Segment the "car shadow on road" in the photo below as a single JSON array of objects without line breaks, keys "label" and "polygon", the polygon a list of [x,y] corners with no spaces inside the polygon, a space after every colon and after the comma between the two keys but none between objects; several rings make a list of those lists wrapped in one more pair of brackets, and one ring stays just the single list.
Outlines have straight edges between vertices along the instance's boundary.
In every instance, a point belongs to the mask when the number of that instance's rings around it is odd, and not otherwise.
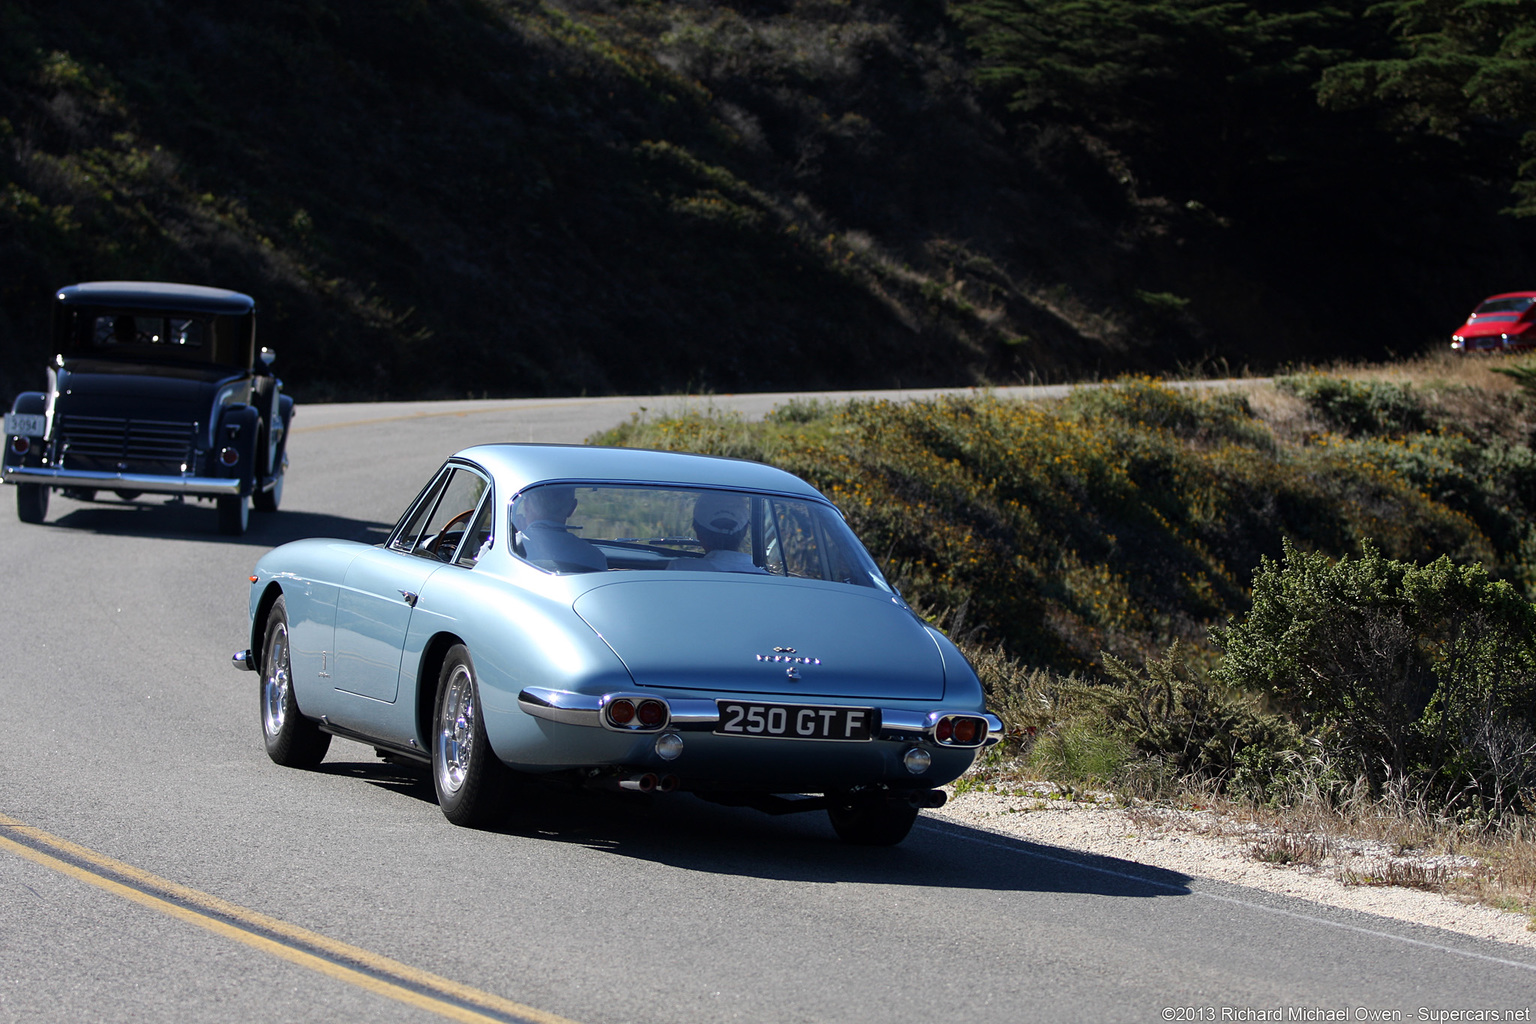
[{"label": "car shadow on road", "polygon": [[46,520],[45,526],[102,534],[239,544],[268,548],[296,539],[321,537],[376,543],[384,541],[393,525],[320,513],[286,510],[275,513],[251,513],[247,532],[238,536],[219,533],[216,508],[205,502],[140,499],[132,501],[107,501],[73,504],[59,516]]},{"label": "car shadow on road", "polygon": [[[1192,876],[1129,861],[1023,840],[925,815],[920,817],[908,839],[894,847],[854,847],[838,841],[824,811],[779,815],[712,804],[688,794],[608,792],[549,782],[531,782],[516,786],[506,821],[492,832],[512,838],[573,844],[619,857],[704,873],[801,882],[859,882],[926,887],[1082,893],[1137,898],[1189,895]],[[410,765],[340,761],[323,763],[317,771],[357,778],[377,787],[428,803],[437,802],[428,768]]]}]

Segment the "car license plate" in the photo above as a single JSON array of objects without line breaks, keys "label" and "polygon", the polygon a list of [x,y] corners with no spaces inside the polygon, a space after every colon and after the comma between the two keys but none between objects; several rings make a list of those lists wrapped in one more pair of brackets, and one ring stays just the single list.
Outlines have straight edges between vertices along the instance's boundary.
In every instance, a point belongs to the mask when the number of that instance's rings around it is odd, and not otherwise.
[{"label": "car license plate", "polygon": [[46,417],[41,414],[28,414],[6,413],[4,419],[4,429],[6,434],[11,436],[42,437],[46,429]]},{"label": "car license plate", "polygon": [[814,740],[867,741],[872,737],[876,712],[871,708],[786,705],[717,700],[720,721],[716,734]]}]

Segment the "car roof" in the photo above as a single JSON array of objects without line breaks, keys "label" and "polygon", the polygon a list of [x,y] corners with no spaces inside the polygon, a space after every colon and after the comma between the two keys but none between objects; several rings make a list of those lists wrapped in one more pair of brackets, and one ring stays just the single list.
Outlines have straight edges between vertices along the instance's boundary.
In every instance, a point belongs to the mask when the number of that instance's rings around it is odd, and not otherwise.
[{"label": "car roof", "polygon": [[218,315],[242,315],[254,311],[255,300],[244,293],[205,286],[164,282],[135,281],[99,281],[81,283],[60,288],[55,297],[64,305],[84,305],[191,312]]},{"label": "car roof", "polygon": [[817,490],[798,477],[777,468],[746,460],[679,452],[577,445],[507,443],[478,445],[456,453],[456,457],[476,463],[491,472],[499,481],[516,489],[543,482],[604,482],[670,484],[775,492],[826,500]]},{"label": "car roof", "polygon": [[1488,296],[1481,302],[1486,302],[1500,299],[1513,298],[1517,298],[1536,297],[1536,291],[1517,291],[1513,292],[1500,293]]}]

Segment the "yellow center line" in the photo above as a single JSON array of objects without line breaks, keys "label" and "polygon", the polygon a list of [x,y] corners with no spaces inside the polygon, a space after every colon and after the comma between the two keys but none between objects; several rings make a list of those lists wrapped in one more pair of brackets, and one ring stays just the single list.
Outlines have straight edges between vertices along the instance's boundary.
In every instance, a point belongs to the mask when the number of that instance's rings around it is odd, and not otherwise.
[{"label": "yellow center line", "polygon": [[[0,813],[0,829],[28,840],[24,844],[0,834],[0,848],[117,896],[359,988],[466,1024],[505,1024],[508,1018],[528,1024],[575,1024],[568,1019],[520,1004],[402,963],[170,881],[55,836]],[[41,845],[135,883],[129,885],[37,849]],[[366,970],[355,969],[303,949],[301,945],[359,965]],[[498,1016],[487,1016],[459,1003],[494,1012]],[[156,890],[160,896],[133,885]]]}]

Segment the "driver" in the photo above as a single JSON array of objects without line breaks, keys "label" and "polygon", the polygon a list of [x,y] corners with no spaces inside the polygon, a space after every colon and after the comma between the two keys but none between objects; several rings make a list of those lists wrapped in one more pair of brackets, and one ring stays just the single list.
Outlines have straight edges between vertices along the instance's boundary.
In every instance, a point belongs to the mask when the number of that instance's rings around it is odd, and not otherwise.
[{"label": "driver", "polygon": [[607,559],[596,546],[572,534],[566,521],[578,506],[574,488],[567,486],[540,486],[529,490],[519,499],[513,513],[513,524],[517,531],[517,541],[525,558],[537,562],[554,562],[561,570],[607,571]]},{"label": "driver", "polygon": [[669,566],[674,569],[736,572],[766,574],[768,570],[755,564],[750,553],[739,550],[749,523],[749,501],[746,495],[721,492],[705,492],[696,499],[693,516],[694,533],[706,553],[701,557],[676,558]]}]

